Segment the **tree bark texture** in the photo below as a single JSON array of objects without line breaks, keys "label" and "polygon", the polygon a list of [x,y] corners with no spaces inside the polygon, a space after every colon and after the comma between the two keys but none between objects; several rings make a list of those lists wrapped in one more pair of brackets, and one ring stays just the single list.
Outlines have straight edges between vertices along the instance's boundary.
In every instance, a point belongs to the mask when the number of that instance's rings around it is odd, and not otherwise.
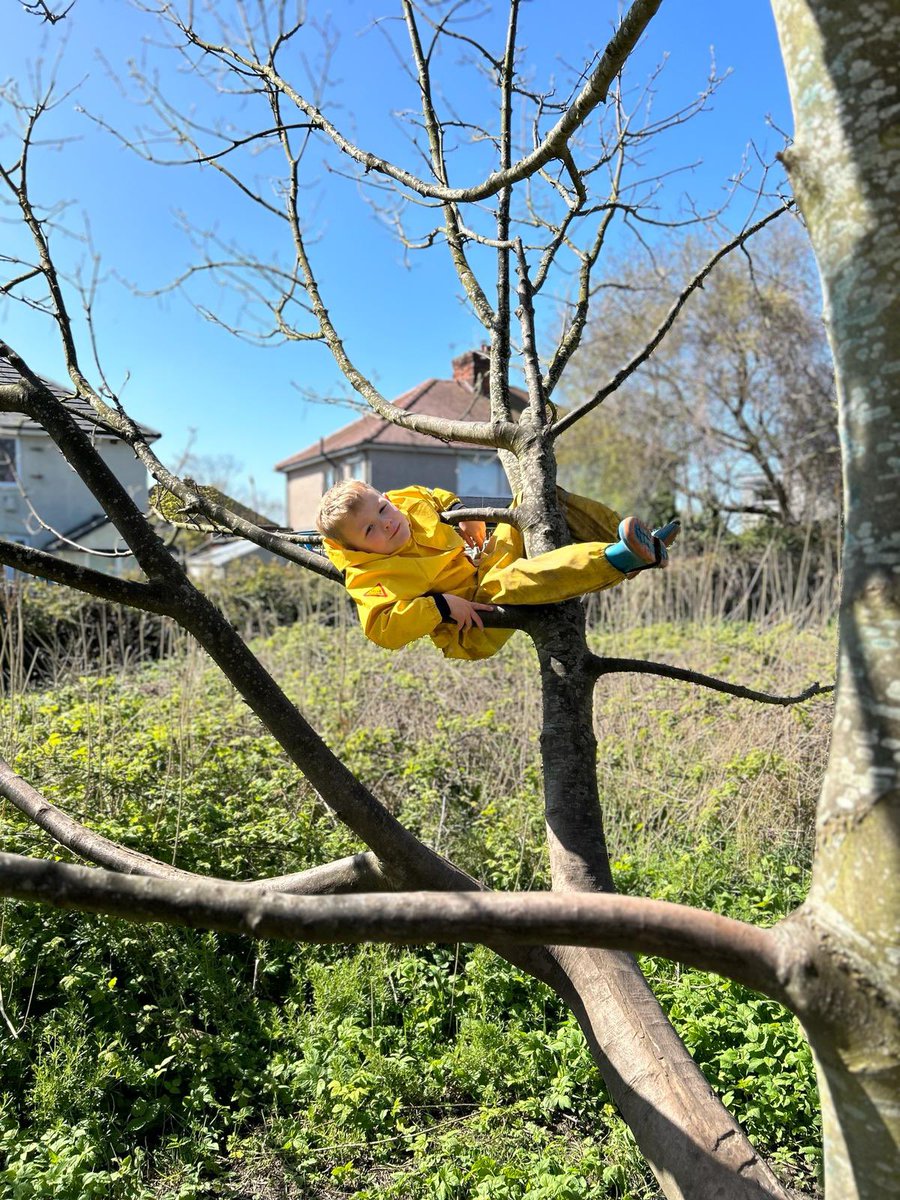
[{"label": "tree bark texture", "polygon": [[818,812],[817,851],[810,899],[801,917],[808,939],[804,969],[796,974],[794,994],[816,1056],[823,1104],[826,1190],[829,1200],[874,1200],[900,1193],[900,800],[898,777],[900,742],[900,310],[897,288],[900,264],[900,84],[897,47],[900,42],[900,12],[894,0],[869,0],[854,6],[835,0],[772,0],[796,117],[796,144],[784,157],[817,256],[838,383],[845,497],[844,588],[840,617],[840,657],[832,749]]},{"label": "tree bark texture", "polygon": [[[556,947],[554,952],[567,983],[561,994],[577,1017],[610,1092],[668,1200],[759,1200],[789,1195],[712,1090],[660,1006],[633,956],[611,950]],[[597,745],[593,727],[593,693],[596,682],[586,644],[583,611],[579,603],[557,606],[558,618],[533,632],[539,655],[542,686],[541,748],[547,833],[554,891],[614,891],[598,791]],[[560,527],[555,498],[555,463],[547,464],[547,449],[539,435],[524,451],[521,474],[529,520],[525,535],[529,554],[547,550],[567,533]]]}]

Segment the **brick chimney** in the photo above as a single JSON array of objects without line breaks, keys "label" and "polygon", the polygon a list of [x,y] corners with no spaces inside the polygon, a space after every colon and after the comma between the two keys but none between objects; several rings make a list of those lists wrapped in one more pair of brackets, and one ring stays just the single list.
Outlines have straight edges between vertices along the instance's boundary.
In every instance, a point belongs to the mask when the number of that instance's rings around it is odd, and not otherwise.
[{"label": "brick chimney", "polygon": [[480,349],[467,352],[457,357],[452,360],[453,380],[462,384],[471,391],[485,396],[489,396],[489,345],[483,344]]}]

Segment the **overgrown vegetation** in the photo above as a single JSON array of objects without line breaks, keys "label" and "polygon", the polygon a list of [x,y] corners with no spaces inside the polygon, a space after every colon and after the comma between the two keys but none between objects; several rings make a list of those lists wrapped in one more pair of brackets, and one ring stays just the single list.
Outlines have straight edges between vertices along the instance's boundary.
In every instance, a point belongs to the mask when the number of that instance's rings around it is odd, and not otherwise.
[{"label": "overgrown vegetation", "polygon": [[[0,927],[3,1028],[0,1193],[13,1199],[190,1198],[417,1197],[542,1200],[584,1197],[648,1200],[658,1194],[628,1132],[609,1103],[576,1023],[549,991],[481,948],[304,947],[104,920],[6,902]],[[93,829],[188,868],[238,878],[290,871],[358,849],[203,659],[187,647],[175,659],[114,677],[94,674],[8,699],[0,708],[4,743],[16,768]],[[606,680],[596,697],[602,793],[619,888],[772,923],[799,903],[806,887],[814,804],[828,736],[828,702],[775,711],[667,682],[631,676]],[[365,642],[352,622],[296,624],[259,641],[257,649],[351,767],[419,834],[494,887],[547,887],[537,748],[538,700],[530,644],[520,636],[498,657],[478,666],[446,663],[425,644],[389,657]],[[819,1152],[814,1082],[809,1053],[792,1017],[767,999],[715,977],[645,959],[655,989],[709,1078],[761,1149],[798,1185],[813,1192]],[[661,658],[785,692],[834,672],[831,631],[732,624],[655,625],[594,635],[606,652]],[[53,855],[58,850],[5,804],[0,829],[2,848]]]},{"label": "overgrown vegetation", "polygon": [[[183,651],[187,637],[170,618],[108,602],[42,581],[20,576],[12,581],[0,582],[0,675],[10,690],[62,682],[88,663],[92,672],[101,674],[164,658]],[[255,565],[200,584],[246,639],[269,633],[279,626],[305,620],[330,621],[349,602],[332,587],[325,587],[316,576],[281,565]]]}]

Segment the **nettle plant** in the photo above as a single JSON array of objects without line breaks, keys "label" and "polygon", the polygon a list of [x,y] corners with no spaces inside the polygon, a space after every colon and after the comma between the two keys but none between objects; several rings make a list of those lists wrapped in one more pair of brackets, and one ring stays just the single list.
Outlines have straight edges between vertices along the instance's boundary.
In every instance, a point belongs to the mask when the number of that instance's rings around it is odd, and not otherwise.
[{"label": "nettle plant", "polygon": [[[833,742],[819,805],[817,852],[810,895],[788,918],[769,929],[676,904],[615,895],[603,831],[592,710],[593,692],[611,672],[639,671],[732,693],[743,702],[791,703],[809,695],[773,697],[662,664],[597,656],[587,646],[581,605],[498,611],[490,622],[522,629],[537,647],[543,714],[541,748],[551,893],[493,894],[411,834],[335,755],[211,602],[196,588],[96,451],[90,436],[16,349],[0,349],[16,378],[0,387],[1,407],[40,423],[91,490],[131,550],[143,578],[118,579],[9,541],[0,545],[4,565],[101,597],[171,617],[197,640],[313,787],[366,848],[350,858],[279,878],[236,883],[200,878],[94,836],[4,766],[0,779],[4,795],[95,869],[5,854],[0,893],[141,921],[163,921],[308,941],[480,941],[555,990],[575,1012],[604,1081],[668,1197],[784,1197],[788,1194],[704,1079],[654,997],[630,952],[659,955],[734,979],[785,1005],[799,1016],[816,1056],[824,1112],[826,1193],[835,1200],[886,1196],[898,1179],[898,785],[898,450],[895,280],[900,142],[890,129],[896,17],[889,0],[867,0],[850,11],[836,0],[773,0],[799,131],[784,158],[819,261],[839,387],[846,509],[840,663]],[[284,339],[324,343],[360,398],[379,416],[418,433],[496,450],[521,501],[514,515],[531,555],[559,546],[567,536],[555,499],[555,446],[650,356],[715,263],[789,206],[748,222],[684,287],[639,354],[562,417],[552,399],[583,332],[596,286],[594,273],[613,223],[650,219],[627,180],[645,139],[690,114],[645,122],[626,106],[617,80],[661,0],[635,0],[565,102],[552,102],[527,82],[527,57],[518,44],[519,3],[512,1],[503,45],[495,52],[449,11],[401,2],[416,112],[408,166],[357,144],[318,98],[288,76],[312,30],[283,6],[236,4],[208,13],[171,3],[148,16],[171,34],[169,50],[200,84],[211,83],[222,120],[194,118],[165,100],[165,72],[145,73],[146,97],[186,159],[217,170],[285,230],[287,253],[276,266],[229,247],[224,264],[208,253],[197,268],[240,276]],[[302,208],[311,146],[326,149],[346,169],[390,189],[400,236],[445,247],[489,346],[491,420],[470,423],[412,414],[390,404],[345,347],[316,276]],[[58,327],[74,392],[97,430],[124,439],[183,513],[271,549],[298,567],[335,578],[330,566],[287,533],[267,531],[165,467],[115,395],[92,382],[82,365],[67,289],[50,251],[49,224],[30,193],[29,167],[52,92],[30,106],[6,89],[24,131],[0,176],[35,249],[14,262],[3,292],[44,310]],[[463,38],[495,98],[490,121],[442,105],[436,47]],[[561,328],[539,352],[536,313],[562,268],[577,282]],[[260,191],[243,151],[263,144],[283,157],[281,185]],[[509,372],[514,362],[523,370],[529,404],[516,420],[509,403]],[[409,210],[439,222],[433,229],[403,223]],[[528,146],[517,143],[522,111],[530,115]],[[131,144],[152,158],[157,140]],[[240,98],[240,128],[227,105]]]}]

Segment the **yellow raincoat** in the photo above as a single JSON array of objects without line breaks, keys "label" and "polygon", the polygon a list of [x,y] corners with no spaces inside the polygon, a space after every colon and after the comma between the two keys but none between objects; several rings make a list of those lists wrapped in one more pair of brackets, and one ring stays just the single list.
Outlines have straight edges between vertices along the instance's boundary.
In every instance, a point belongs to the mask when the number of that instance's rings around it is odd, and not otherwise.
[{"label": "yellow raincoat", "polygon": [[519,530],[501,523],[486,542],[476,566],[465,553],[465,543],[455,528],[440,521],[440,514],[459,502],[457,496],[447,490],[411,487],[386,493],[388,499],[408,517],[411,539],[398,551],[387,555],[349,549],[326,537],[324,547],[331,562],[344,573],[346,587],[355,603],[366,637],[387,649],[395,649],[428,635],[447,658],[478,659],[491,656],[512,636],[513,630],[472,628],[462,632],[454,622],[444,622],[432,594],[447,593],[478,601],[501,604],[540,604],[558,602],[620,583],[625,576],[606,560],[604,550],[617,539],[618,515],[601,503],[559,491],[559,496],[571,532],[580,542],[527,559]]}]

